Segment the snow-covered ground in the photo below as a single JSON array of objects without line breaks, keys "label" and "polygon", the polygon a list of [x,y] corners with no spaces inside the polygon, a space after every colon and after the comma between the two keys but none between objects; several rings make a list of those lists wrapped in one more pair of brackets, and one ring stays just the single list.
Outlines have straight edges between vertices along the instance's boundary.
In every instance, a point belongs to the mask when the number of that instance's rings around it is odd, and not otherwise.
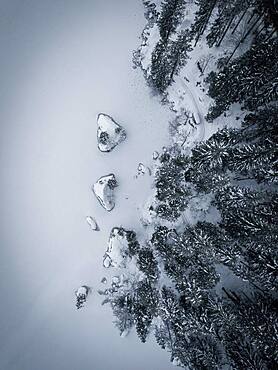
[{"label": "snow-covered ground", "polygon": [[[133,229],[140,235],[140,213],[138,209],[149,195],[152,179],[148,173],[138,177],[138,163],[151,168],[153,152],[167,144],[170,113],[167,107],[161,106],[158,99],[151,96],[140,70],[133,70],[131,63],[132,50],[140,43],[138,37],[145,24],[141,0],[95,1],[55,1],[31,0],[27,2],[14,0],[1,2],[0,40],[2,53],[0,94],[1,122],[1,261],[0,277],[1,299],[0,368],[6,370],[105,370],[110,369],[131,370],[169,370],[169,355],[152,342],[141,345],[133,332],[125,339],[120,338],[112,323],[112,315],[108,306],[100,307],[101,298],[96,292],[106,271],[101,264],[111,229],[115,226]],[[105,112],[124,125],[129,137],[110,153],[102,153],[97,149],[96,117],[99,112]],[[106,173],[114,173],[119,183],[117,190],[117,206],[110,213],[103,209],[91,192],[91,186]],[[76,311],[74,291],[82,285],[94,287],[83,309]],[[98,233],[91,232],[86,222],[87,215],[92,215],[100,229]]]}]

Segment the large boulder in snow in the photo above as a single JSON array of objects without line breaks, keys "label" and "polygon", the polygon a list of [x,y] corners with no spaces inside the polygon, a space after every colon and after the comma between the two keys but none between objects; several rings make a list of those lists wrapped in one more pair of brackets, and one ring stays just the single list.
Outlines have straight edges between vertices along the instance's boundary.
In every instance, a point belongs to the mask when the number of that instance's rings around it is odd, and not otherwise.
[{"label": "large boulder in snow", "polygon": [[97,125],[98,123],[97,133],[98,147],[100,151],[105,152],[109,152],[113,150],[118,144],[125,140],[126,136],[126,133],[123,127],[114,121],[114,119],[108,115],[103,113],[100,113],[97,118]]},{"label": "large boulder in snow", "polygon": [[139,248],[139,244],[136,238],[135,232],[126,230],[120,227],[114,227],[111,232],[109,239],[108,246],[103,258],[103,266],[106,268],[112,267],[125,268],[127,260],[131,258],[137,248]]},{"label": "large boulder in snow", "polygon": [[92,190],[100,203],[107,211],[111,211],[115,206],[115,201],[114,190],[118,185],[114,174],[110,174],[100,178],[93,186]]}]

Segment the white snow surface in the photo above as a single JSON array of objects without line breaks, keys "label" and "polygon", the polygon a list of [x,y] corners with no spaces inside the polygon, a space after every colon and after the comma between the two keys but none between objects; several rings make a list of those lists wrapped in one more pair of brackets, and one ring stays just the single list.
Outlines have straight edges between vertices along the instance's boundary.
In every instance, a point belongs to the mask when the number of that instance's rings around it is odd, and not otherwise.
[{"label": "white snow surface", "polygon": [[[1,185],[1,255],[0,284],[5,303],[1,307],[0,369],[9,370],[92,370],[143,370],[170,370],[169,354],[151,340],[142,345],[133,330],[126,339],[121,339],[114,325],[111,309],[107,306],[101,306],[102,297],[96,294],[102,277],[109,274],[101,264],[111,229],[116,225],[135,230],[140,238],[142,234],[139,209],[151,191],[152,176],[134,177],[139,162],[152,167],[152,153],[168,143],[168,123],[173,114],[159,103],[159,99],[151,96],[141,72],[132,68],[132,52],[139,42],[138,38],[145,24],[144,11],[141,1],[64,1],[30,0],[26,2],[13,2],[1,2],[0,31],[3,54],[0,61],[1,85],[1,157],[2,180]],[[118,122],[123,124],[128,134],[128,138],[110,153],[101,153],[97,146],[95,118],[99,112],[107,112]],[[117,189],[117,205],[112,212],[107,212],[92,195],[91,186],[100,176],[115,172],[120,185]],[[93,287],[92,294],[82,310],[76,310],[74,290],[83,284]],[[84,219],[91,214],[100,225],[100,232],[91,232]]]},{"label": "white snow surface", "polygon": [[[98,147],[100,151],[105,152],[109,152],[111,151],[126,138],[126,133],[123,127],[114,121],[114,119],[108,115],[103,113],[98,114],[97,123],[98,127],[97,129]],[[106,135],[107,139],[103,143],[101,139],[102,135]]]},{"label": "white snow surface", "polygon": [[113,188],[109,185],[109,181],[116,181],[115,175],[113,174],[108,174],[110,175],[102,176],[93,186],[93,191],[98,200],[102,206],[102,207],[108,211],[112,211],[115,206],[115,202],[114,187]]}]

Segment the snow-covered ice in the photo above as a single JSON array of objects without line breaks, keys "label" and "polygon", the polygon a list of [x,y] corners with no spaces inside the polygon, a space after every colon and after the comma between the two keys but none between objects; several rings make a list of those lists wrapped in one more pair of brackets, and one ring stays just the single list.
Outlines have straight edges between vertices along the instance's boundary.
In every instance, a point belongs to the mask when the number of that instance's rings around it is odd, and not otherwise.
[{"label": "snow-covered ice", "polygon": [[109,152],[113,150],[118,144],[125,140],[126,136],[126,133],[123,127],[117,123],[115,121],[112,117],[103,113],[99,113],[97,120],[97,131],[98,147],[100,151],[105,152]]},{"label": "snow-covered ice", "polygon": [[114,190],[118,185],[114,174],[108,174],[110,175],[103,176],[99,179],[97,181],[93,186],[93,191],[100,203],[107,211],[112,211],[115,206],[115,199]]}]

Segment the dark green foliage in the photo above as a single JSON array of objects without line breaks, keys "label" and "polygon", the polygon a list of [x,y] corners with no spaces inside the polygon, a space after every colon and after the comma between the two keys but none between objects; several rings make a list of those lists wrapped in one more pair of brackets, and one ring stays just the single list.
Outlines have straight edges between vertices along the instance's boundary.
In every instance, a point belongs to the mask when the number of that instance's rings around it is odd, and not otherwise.
[{"label": "dark green foliage", "polygon": [[177,35],[177,39],[176,40],[171,42],[170,47],[170,63],[169,70],[170,68],[169,86],[172,82],[174,76],[178,74],[181,68],[185,65],[188,58],[188,53],[193,50],[192,49],[191,44],[192,36],[191,32],[187,30],[183,30]]},{"label": "dark green foliage", "polygon": [[[207,141],[202,142],[192,149],[192,155],[191,159],[192,165],[192,169],[187,180],[195,184],[199,190],[204,191],[224,186],[228,183],[226,174],[228,170],[248,178],[255,179],[259,182],[273,182],[277,181],[277,168],[278,144],[276,131],[278,127],[276,119],[277,109],[273,108],[265,108],[247,116],[244,121],[246,125],[241,129],[224,129],[211,136]],[[268,120],[265,121],[265,114],[268,114]],[[210,169],[209,173],[205,172],[204,169]],[[257,120],[258,124],[254,121]]]},{"label": "dark green foliage", "polygon": [[195,45],[196,45],[199,39],[204,32],[206,28],[213,10],[217,2],[217,0],[208,1],[206,0],[197,0],[196,2],[198,6],[198,9],[196,13],[194,22],[192,26],[192,32],[195,36],[196,38]]},{"label": "dark green foliage", "polygon": [[151,70],[149,75],[148,80],[152,87],[160,93],[162,93],[173,83],[174,77],[186,63],[188,57],[188,53],[192,50],[191,46],[191,42],[192,36],[190,32],[186,30],[180,32],[177,36],[176,41],[169,40],[167,44],[162,40],[158,42],[152,54]]},{"label": "dark green foliage", "polygon": [[244,107],[248,109],[255,109],[272,101],[277,100],[278,94],[277,86],[278,76],[278,44],[277,37],[266,41],[257,40],[247,52],[242,56],[233,60],[229,65],[225,67],[219,72],[211,72],[207,79],[207,83],[209,83],[209,95],[215,100],[215,104],[210,109],[207,118],[211,121],[227,110],[232,103],[243,103]]},{"label": "dark green foliage", "polygon": [[126,331],[128,331],[133,327],[134,323],[133,314],[132,315],[133,309],[133,300],[130,293],[126,292],[125,293],[115,297],[112,301],[111,305],[112,307],[113,313],[116,319],[114,323],[120,332],[120,334],[122,334]]},{"label": "dark green foliage", "polygon": [[148,81],[159,93],[163,93],[169,85],[170,79],[170,75],[169,58],[170,58],[169,54],[169,50],[163,41],[159,41],[156,46],[152,54],[151,69],[150,76],[148,77]]},{"label": "dark green foliage", "polygon": [[163,43],[167,43],[170,36],[176,29],[176,28],[182,19],[183,13],[185,9],[185,4],[186,4],[185,0],[165,0],[162,4],[162,9],[157,23],[159,28],[161,38]]},{"label": "dark green foliage", "polygon": [[188,30],[183,30],[178,34],[176,35],[175,40],[171,40],[170,36],[175,32],[177,27],[182,20],[185,7],[185,0],[167,0],[163,2],[161,13],[158,19],[158,25],[160,33],[160,39],[157,43],[152,53],[150,73],[148,76],[148,83],[160,94],[164,93],[168,86],[172,84],[174,77],[186,63],[188,57],[188,53],[192,50],[191,47],[192,33]]},{"label": "dark green foliage", "polygon": [[151,249],[147,247],[144,247],[139,250],[137,263],[138,267],[146,276],[146,277],[152,281],[156,281],[158,279],[159,275],[158,263],[157,262]]},{"label": "dark green foliage", "polygon": [[258,179],[262,181],[264,177],[269,178],[275,180],[274,176],[270,175],[275,172],[277,168],[278,149],[278,145],[273,143],[271,139],[267,140],[262,143],[257,142],[253,144],[246,144],[242,146],[234,148],[231,153],[228,166],[231,171],[235,172],[239,172],[244,175],[252,175]]},{"label": "dark green foliage", "polygon": [[150,329],[150,326],[155,315],[156,316],[158,300],[158,294],[155,288],[150,284],[148,280],[143,280],[138,282],[134,295],[133,308],[133,315],[137,334],[139,338],[142,342],[145,342]]},{"label": "dark green foliage", "polygon": [[203,170],[207,169],[216,170],[223,170],[227,164],[229,156],[229,151],[230,147],[236,144],[239,139],[239,132],[235,130],[224,129],[211,136],[208,140],[197,145],[192,150],[192,164],[199,169]]},{"label": "dark green foliage", "polygon": [[229,30],[233,22],[239,14],[244,13],[248,8],[251,4],[251,0],[235,0],[231,1],[225,0],[220,0],[216,3],[218,4],[217,11],[217,15],[214,21],[211,26],[209,31],[206,37],[208,45],[211,47],[215,45],[219,47],[223,39]]},{"label": "dark green foliage", "polygon": [[231,187],[226,189],[223,191],[219,190],[216,194],[215,204],[221,213],[223,226],[233,237],[240,236],[253,236],[253,238],[258,234],[266,235],[271,231],[272,225],[278,224],[278,217],[277,213],[278,209],[278,198],[276,194],[252,191],[247,188]]},{"label": "dark green foliage", "polygon": [[242,124],[243,129],[242,134],[244,135],[244,139],[249,142],[255,140],[259,142],[263,142],[267,139],[272,139],[277,145],[278,141],[278,105],[276,104],[274,105],[269,105],[261,109],[255,111],[246,115]]},{"label": "dark green foliage", "polygon": [[[211,236],[214,226],[208,223],[198,223],[194,226],[186,228],[182,235],[178,235],[175,231],[163,228],[159,228],[154,234],[152,238],[153,245],[163,260],[164,264],[164,268],[166,272],[176,285],[178,291],[182,293],[186,299],[188,304],[195,304],[203,299],[203,295],[210,289],[215,286],[219,279],[214,267],[214,247],[213,249],[214,240]],[[163,242],[159,241],[163,238]]]},{"label": "dark green foliage", "polygon": [[135,232],[131,230],[132,231],[126,231],[126,236],[128,243],[128,247],[130,256],[133,256],[137,254],[139,250],[140,246],[136,236],[136,234]]},{"label": "dark green foliage", "polygon": [[255,283],[259,285],[264,289],[273,290],[277,289],[278,285],[277,267],[278,255],[277,247],[278,243],[278,198],[276,193],[256,192],[247,188],[233,187],[229,187],[224,190],[220,190],[216,193],[215,204],[221,213],[222,219],[221,226],[229,236],[228,244],[230,250],[234,251],[234,258],[224,262],[239,276],[244,279]]},{"label": "dark green foliage", "polygon": [[191,193],[190,187],[185,183],[185,174],[189,167],[189,158],[182,156],[178,156],[170,157],[166,156],[161,158],[162,164],[156,174],[156,178],[155,183],[157,191],[156,192],[156,197],[159,202],[159,204],[156,210],[158,215],[163,218],[170,220],[174,220],[179,217],[181,212],[184,211],[188,203],[188,198]]},{"label": "dark green foliage", "polygon": [[260,294],[256,294],[250,298],[241,297],[239,304],[226,305],[225,310],[230,314],[230,322],[226,324],[223,334],[226,351],[236,369],[242,370],[247,368],[256,370],[259,369],[276,369],[278,364],[277,338],[277,302]]}]

